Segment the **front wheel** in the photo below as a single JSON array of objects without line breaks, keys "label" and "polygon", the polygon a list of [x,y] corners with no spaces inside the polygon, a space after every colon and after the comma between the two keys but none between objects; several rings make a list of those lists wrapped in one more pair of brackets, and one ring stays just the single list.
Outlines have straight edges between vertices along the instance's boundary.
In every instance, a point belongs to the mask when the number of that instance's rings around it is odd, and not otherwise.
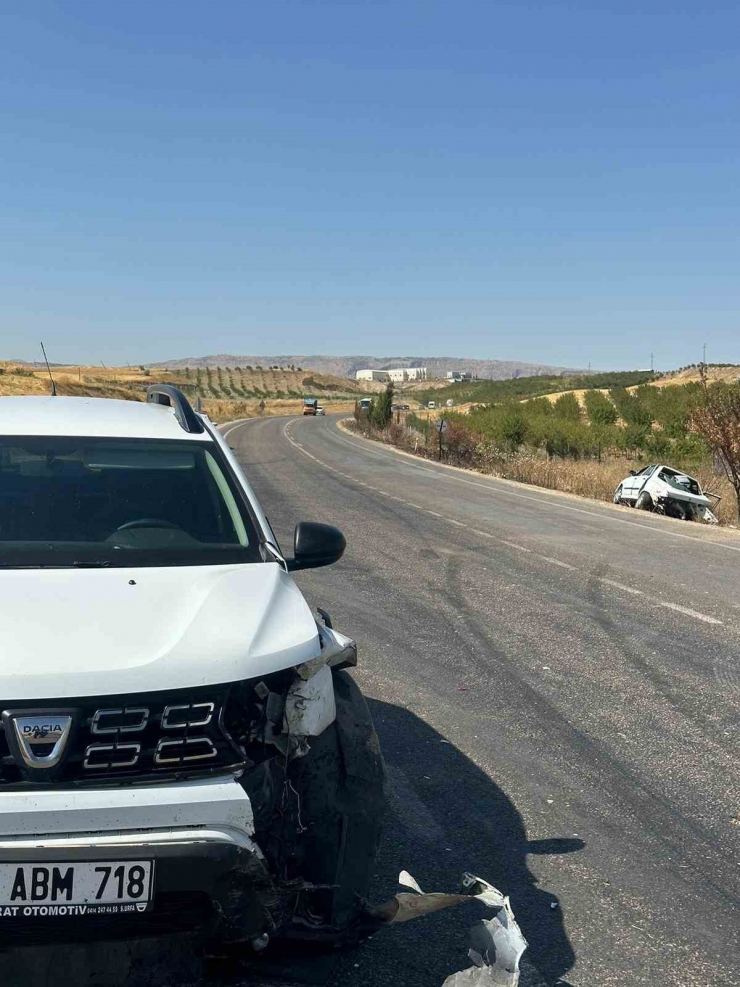
[{"label": "front wheel", "polygon": [[291,926],[282,932],[285,938],[350,944],[368,897],[380,840],[385,803],[383,760],[369,707],[353,678],[345,670],[333,673],[337,717],[336,722],[311,743],[311,753],[293,763],[288,777],[294,793],[298,795],[300,808],[299,824],[301,831],[294,845],[293,862],[300,877],[318,888],[314,891],[301,893]]},{"label": "front wheel", "polygon": [[638,510],[652,511],[655,508],[650,494],[646,491],[642,491],[637,499],[635,506]]}]

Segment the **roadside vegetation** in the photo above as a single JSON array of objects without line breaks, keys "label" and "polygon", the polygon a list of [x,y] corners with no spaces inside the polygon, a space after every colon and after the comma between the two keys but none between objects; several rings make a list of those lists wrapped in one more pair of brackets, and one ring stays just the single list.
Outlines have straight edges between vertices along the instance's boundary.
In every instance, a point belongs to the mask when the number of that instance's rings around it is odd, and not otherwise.
[{"label": "roadside vegetation", "polygon": [[[571,390],[555,398],[530,397],[526,401],[508,394],[500,401],[472,408],[468,414],[442,411],[446,423],[440,448],[438,421],[414,414],[394,414],[384,423],[375,400],[368,412],[355,411],[356,429],[414,453],[494,475],[603,500],[611,500],[617,485],[630,471],[651,462],[665,462],[697,477],[703,487],[723,497],[716,512],[722,524],[737,523],[740,506],[740,382],[713,381],[710,367],[699,380],[673,386],[628,383],[632,374],[614,375],[609,389],[586,389],[581,401]],[[489,383],[518,385],[520,395],[527,392],[526,381]],[[531,378],[535,388],[541,378]]]},{"label": "roadside vegetation", "polygon": [[499,403],[508,400],[521,400],[554,393],[576,390],[605,389],[616,387],[630,387],[653,381],[659,376],[651,371],[628,371],[581,375],[547,375],[514,378],[507,380],[479,380],[416,391],[415,398],[424,403],[430,400],[443,404],[450,398],[457,405],[470,402],[485,404]]}]

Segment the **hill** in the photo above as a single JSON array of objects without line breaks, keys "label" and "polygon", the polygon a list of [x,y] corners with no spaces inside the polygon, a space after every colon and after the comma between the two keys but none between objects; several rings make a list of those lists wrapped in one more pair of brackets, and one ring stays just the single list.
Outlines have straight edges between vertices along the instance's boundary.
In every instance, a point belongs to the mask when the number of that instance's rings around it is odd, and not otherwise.
[{"label": "hill", "polygon": [[335,356],[327,355],[252,355],[212,354],[199,357],[190,357],[149,364],[152,368],[165,367],[181,370],[185,368],[241,367],[267,368],[275,366],[282,368],[297,368],[325,373],[340,377],[353,378],[358,369],[374,369],[381,370],[396,367],[426,366],[432,376],[444,378],[447,371],[468,372],[483,379],[502,380],[525,376],[558,375],[579,372],[568,368],[556,367],[525,361],[480,360],[455,357],[390,356],[376,357],[364,355]]},{"label": "hill", "polygon": [[456,406],[469,403],[490,404],[510,400],[522,400],[566,391],[635,386],[652,380],[655,375],[650,371],[616,371],[590,375],[578,374],[543,375],[496,381],[473,381],[468,383],[452,384],[426,392],[422,390],[418,396],[420,401],[433,400],[437,403],[452,399]]}]

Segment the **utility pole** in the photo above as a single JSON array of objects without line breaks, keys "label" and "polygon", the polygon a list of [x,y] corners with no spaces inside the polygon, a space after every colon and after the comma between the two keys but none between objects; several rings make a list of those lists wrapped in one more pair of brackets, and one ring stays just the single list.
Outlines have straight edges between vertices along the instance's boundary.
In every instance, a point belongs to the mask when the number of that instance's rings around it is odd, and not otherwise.
[{"label": "utility pole", "polygon": [[704,343],[703,346],[703,356],[702,361],[703,365],[706,365],[706,343]]},{"label": "utility pole", "polygon": [[651,372],[654,373],[654,353],[651,352],[650,356],[651,362]]}]

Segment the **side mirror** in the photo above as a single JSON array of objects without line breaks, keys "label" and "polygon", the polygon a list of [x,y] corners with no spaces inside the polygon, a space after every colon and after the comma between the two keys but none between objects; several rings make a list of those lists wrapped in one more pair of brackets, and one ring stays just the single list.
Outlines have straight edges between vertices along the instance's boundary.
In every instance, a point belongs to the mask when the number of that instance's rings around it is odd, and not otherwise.
[{"label": "side mirror", "polygon": [[637,471],[633,469],[629,471],[629,473],[631,476],[635,476],[637,475]]},{"label": "side mirror", "polygon": [[294,542],[294,558],[285,560],[289,571],[321,567],[333,564],[341,558],[346,548],[346,539],[340,530],[333,526],[316,522],[298,522],[295,529]]}]

